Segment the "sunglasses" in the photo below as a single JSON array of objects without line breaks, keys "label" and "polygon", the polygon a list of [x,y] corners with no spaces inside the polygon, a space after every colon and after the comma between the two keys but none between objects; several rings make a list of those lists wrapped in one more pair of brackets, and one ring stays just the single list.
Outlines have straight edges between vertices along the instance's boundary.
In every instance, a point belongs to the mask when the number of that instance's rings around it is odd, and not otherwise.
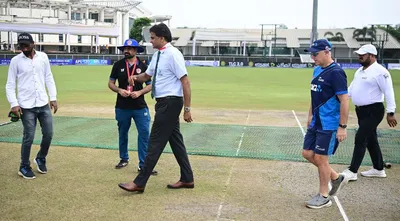
[{"label": "sunglasses", "polygon": [[311,56],[312,56],[316,57],[321,51],[317,52],[311,52]]}]

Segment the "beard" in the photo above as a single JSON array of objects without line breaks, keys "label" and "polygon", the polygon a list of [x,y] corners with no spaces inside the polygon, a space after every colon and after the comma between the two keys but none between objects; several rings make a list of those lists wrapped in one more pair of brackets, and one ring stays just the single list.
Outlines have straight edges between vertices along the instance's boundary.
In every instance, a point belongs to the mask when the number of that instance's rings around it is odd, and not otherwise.
[{"label": "beard", "polygon": [[125,58],[129,59],[134,57],[135,56],[128,53],[123,54],[125,55]]},{"label": "beard", "polygon": [[27,57],[28,57],[32,54],[33,48],[32,49],[25,51],[23,51],[24,55]]},{"label": "beard", "polygon": [[360,64],[364,67],[368,67],[371,63],[371,59],[369,58],[364,61],[360,61]]}]

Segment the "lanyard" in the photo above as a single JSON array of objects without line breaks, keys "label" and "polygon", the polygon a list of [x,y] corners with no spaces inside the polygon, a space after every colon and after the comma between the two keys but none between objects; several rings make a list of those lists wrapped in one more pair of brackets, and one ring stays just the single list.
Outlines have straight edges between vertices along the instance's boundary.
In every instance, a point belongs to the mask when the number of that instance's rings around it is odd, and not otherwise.
[{"label": "lanyard", "polygon": [[135,58],[134,66],[132,72],[130,72],[129,64],[127,63],[129,63],[127,59],[126,62],[126,66],[128,79],[129,81],[129,79],[133,74],[134,76],[134,73],[136,69],[137,60]]}]

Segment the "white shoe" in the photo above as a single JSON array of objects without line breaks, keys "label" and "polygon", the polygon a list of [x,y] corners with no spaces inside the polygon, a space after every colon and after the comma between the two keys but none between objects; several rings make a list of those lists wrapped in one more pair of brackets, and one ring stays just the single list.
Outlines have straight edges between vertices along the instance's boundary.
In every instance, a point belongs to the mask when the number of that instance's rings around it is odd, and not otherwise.
[{"label": "white shoe", "polygon": [[361,175],[365,177],[376,177],[385,178],[387,176],[384,169],[382,170],[378,170],[374,168],[371,169],[367,171],[361,172]]},{"label": "white shoe", "polygon": [[357,173],[354,173],[348,169],[344,170],[341,174],[349,181],[356,181],[357,179]]}]

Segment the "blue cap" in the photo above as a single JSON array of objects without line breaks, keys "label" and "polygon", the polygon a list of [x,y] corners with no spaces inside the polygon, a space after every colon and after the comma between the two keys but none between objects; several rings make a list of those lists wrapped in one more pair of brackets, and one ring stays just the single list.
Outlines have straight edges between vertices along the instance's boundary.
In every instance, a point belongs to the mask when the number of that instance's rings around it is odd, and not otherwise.
[{"label": "blue cap", "polygon": [[137,49],[137,53],[141,53],[144,52],[144,48],[140,46],[139,46],[138,42],[134,39],[129,39],[125,40],[125,41],[123,46],[119,46],[118,49],[122,51],[126,47],[132,47]]},{"label": "blue cap", "polygon": [[306,52],[317,52],[325,50],[329,50],[330,51],[332,47],[332,45],[328,40],[324,39],[319,39],[315,41],[314,41],[310,48],[303,50]]}]

